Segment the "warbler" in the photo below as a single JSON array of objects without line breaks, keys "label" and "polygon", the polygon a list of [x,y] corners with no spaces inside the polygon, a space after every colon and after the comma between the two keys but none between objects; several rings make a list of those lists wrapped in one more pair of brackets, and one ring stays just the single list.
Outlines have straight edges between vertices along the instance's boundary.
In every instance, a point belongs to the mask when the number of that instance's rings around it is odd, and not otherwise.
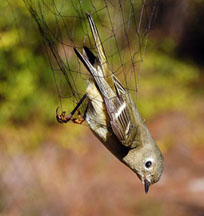
[{"label": "warbler", "polygon": [[[144,185],[145,191],[147,193],[150,185],[159,181],[163,171],[163,166],[164,160],[161,152],[141,117],[136,106],[129,93],[111,71],[97,28],[90,14],[86,13],[97,51],[97,57],[86,47],[83,47],[83,54],[81,54],[75,47],[74,50],[77,56],[91,75],[87,86],[86,93],[73,111],[67,117],[64,111],[60,116],[57,111],[57,120],[61,123],[71,120],[77,123],[81,123],[86,120],[91,129],[96,136],[105,146],[109,150],[123,163],[135,172]],[[84,99],[88,99],[88,103],[84,118],[78,119],[72,117]]]}]

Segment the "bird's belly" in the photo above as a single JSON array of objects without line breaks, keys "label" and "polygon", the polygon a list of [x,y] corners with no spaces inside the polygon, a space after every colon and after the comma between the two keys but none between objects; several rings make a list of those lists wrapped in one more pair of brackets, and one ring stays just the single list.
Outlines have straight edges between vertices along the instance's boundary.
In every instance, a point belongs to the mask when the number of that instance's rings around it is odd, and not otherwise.
[{"label": "bird's belly", "polygon": [[86,114],[86,120],[94,133],[102,142],[105,142],[107,140],[108,132],[109,117],[108,117],[104,102],[104,101],[101,95],[96,87],[94,82],[90,80],[86,90],[87,96],[89,100],[88,106]]},{"label": "bird's belly", "polygon": [[93,82],[89,81],[89,83],[86,92],[89,99],[89,102],[86,114],[86,120],[88,123],[91,129],[97,138],[103,143],[105,147],[115,155],[118,159],[122,161],[122,159],[127,153],[129,149],[120,144],[117,138],[114,134],[110,126],[110,118],[109,118],[106,110],[104,101],[101,95]]}]

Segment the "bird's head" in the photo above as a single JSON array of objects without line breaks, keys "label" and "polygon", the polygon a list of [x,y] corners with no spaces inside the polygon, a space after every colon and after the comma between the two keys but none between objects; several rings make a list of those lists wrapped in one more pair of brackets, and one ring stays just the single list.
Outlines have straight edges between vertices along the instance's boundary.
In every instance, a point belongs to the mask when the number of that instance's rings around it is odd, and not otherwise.
[{"label": "bird's head", "polygon": [[163,172],[163,166],[164,162],[163,157],[160,151],[160,150],[156,144],[154,145],[150,144],[152,145],[148,145],[136,148],[131,149],[128,153],[123,159],[126,165],[130,167],[137,175],[144,185],[145,191],[145,193],[147,193],[151,184],[153,184],[159,181]]}]

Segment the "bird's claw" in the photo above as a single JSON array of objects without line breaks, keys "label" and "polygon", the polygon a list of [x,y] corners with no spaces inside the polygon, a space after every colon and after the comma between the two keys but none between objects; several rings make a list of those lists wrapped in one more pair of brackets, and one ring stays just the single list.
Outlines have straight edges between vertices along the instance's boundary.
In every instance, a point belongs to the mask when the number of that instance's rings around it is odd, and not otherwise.
[{"label": "bird's claw", "polygon": [[72,122],[78,124],[82,124],[85,120],[85,118],[81,116],[80,111],[78,111],[78,118],[74,118],[72,114],[71,113],[68,115],[67,116],[65,111],[63,111],[60,115],[59,112],[59,106],[56,110],[56,117],[57,121],[61,124],[66,123],[71,120]]},{"label": "bird's claw", "polygon": [[72,119],[72,115],[71,114],[67,115],[66,116],[66,112],[64,110],[60,115],[59,112],[59,107],[57,107],[56,112],[56,117],[57,121],[61,124],[66,123]]}]

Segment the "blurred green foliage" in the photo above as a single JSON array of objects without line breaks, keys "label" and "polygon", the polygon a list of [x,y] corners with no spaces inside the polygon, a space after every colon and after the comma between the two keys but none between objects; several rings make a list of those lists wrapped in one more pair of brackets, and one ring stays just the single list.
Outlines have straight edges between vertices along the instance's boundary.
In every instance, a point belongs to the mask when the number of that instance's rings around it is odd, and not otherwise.
[{"label": "blurred green foliage", "polygon": [[52,94],[56,92],[48,62],[46,59],[45,51],[43,45],[37,26],[33,22],[23,2],[19,0],[13,4],[9,1],[1,1],[0,6],[3,14],[0,18],[0,57],[1,61],[0,68],[0,100],[1,104],[0,109],[1,114],[0,117],[0,124],[4,124],[10,120],[19,123],[27,122],[35,118],[48,122],[53,121],[52,118],[54,114],[54,108],[56,105],[56,97]]},{"label": "blurred green foliage", "polygon": [[138,98],[138,102],[142,113],[147,119],[156,116],[156,115],[170,111],[183,111],[187,110],[192,103],[193,98],[197,96],[196,95],[191,87],[193,82],[198,82],[199,78],[199,69],[194,65],[184,62],[179,61],[167,55],[155,51],[153,52],[149,52],[145,57],[145,63],[143,67],[143,72],[141,77],[140,86],[140,90]]}]

